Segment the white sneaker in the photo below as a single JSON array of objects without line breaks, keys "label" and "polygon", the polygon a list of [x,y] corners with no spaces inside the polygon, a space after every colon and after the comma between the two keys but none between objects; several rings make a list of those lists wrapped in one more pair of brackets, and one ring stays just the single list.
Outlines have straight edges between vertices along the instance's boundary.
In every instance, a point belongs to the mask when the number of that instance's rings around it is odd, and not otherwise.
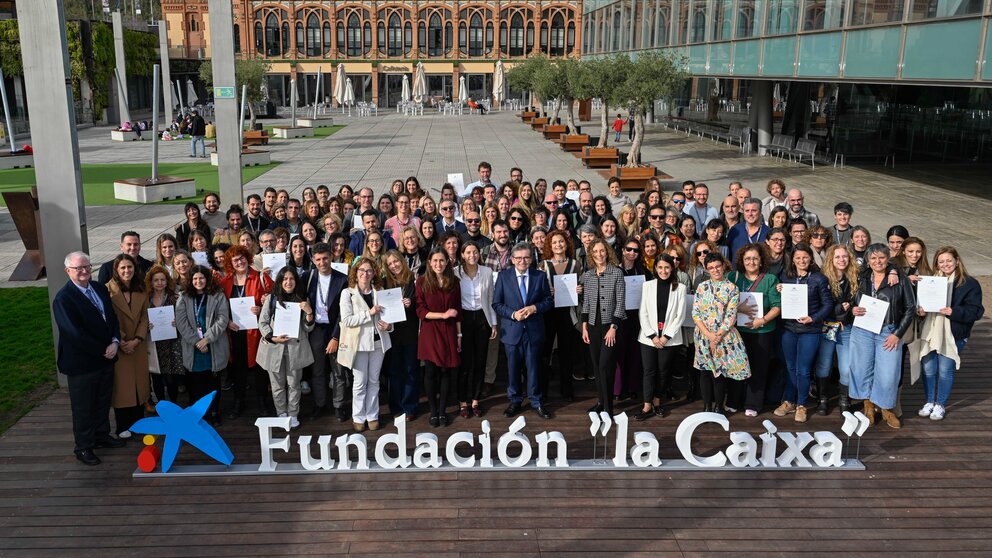
[{"label": "white sneaker", "polygon": [[128,439],[132,437],[132,434],[130,430],[125,430],[118,435],[118,438],[123,439]]},{"label": "white sneaker", "polygon": [[311,388],[309,382],[305,381],[301,381],[301,390],[302,394],[307,395],[311,394]]},{"label": "white sneaker", "polygon": [[724,406],[725,411],[732,414],[737,412],[739,410],[736,408],[728,406]]},{"label": "white sneaker", "polygon": [[930,417],[935,407],[935,403],[929,402],[919,410],[918,415],[922,417]]},{"label": "white sneaker", "polygon": [[745,416],[750,417],[756,417],[758,413],[757,412],[757,411],[751,409],[747,409],[745,412]]},{"label": "white sneaker", "polygon": [[299,423],[298,417],[292,415],[290,424],[292,429],[298,428],[300,425],[300,421]]},{"label": "white sneaker", "polygon": [[945,408],[939,404],[935,404],[933,409],[929,417],[931,420],[938,421],[943,419],[945,415]]},{"label": "white sneaker", "polygon": [[280,418],[284,418],[288,416],[288,414],[284,412],[283,413],[279,413],[278,417]]}]

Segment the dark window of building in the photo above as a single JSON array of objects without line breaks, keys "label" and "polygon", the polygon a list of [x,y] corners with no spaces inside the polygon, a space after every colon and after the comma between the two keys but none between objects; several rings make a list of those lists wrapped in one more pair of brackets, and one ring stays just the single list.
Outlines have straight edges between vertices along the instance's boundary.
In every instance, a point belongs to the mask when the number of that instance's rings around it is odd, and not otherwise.
[{"label": "dark window of building", "polygon": [[521,15],[518,13],[512,16],[510,26],[509,52],[510,56],[522,56],[524,53],[524,28],[523,19]]},{"label": "dark window of building", "polygon": [[321,42],[320,33],[320,23],[318,17],[312,13],[307,18],[306,41],[306,47],[307,56],[315,57],[320,55],[320,46]]},{"label": "dark window of building", "polygon": [[347,38],[347,56],[356,57],[361,55],[361,24],[358,15],[353,13],[348,17]]},{"label": "dark window of building", "polygon": [[389,17],[388,24],[388,56],[401,56],[403,51],[402,46],[403,41],[402,34],[402,23],[400,17],[394,13]]},{"label": "dark window of building", "polygon": [[265,53],[265,37],[263,29],[261,22],[256,21],[254,26],[255,42],[255,48],[256,52],[261,53]]},{"label": "dark window of building", "polygon": [[469,56],[482,56],[483,52],[484,32],[482,19],[478,13],[476,13],[470,18],[469,37]]}]

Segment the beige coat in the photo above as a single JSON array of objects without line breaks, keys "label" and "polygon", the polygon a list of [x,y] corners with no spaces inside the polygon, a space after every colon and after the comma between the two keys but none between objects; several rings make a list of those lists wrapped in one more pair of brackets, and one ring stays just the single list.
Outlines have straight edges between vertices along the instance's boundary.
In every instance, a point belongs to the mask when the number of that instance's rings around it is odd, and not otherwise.
[{"label": "beige coat", "polygon": [[288,370],[300,370],[315,362],[307,335],[314,327],[313,323],[307,324],[305,315],[301,312],[299,338],[290,340],[285,343],[272,343],[266,340],[273,334],[272,323],[276,314],[270,301],[272,295],[266,295],[263,300],[259,320],[259,327],[262,338],[259,347],[257,362],[265,371],[277,371],[281,366],[284,354],[288,354],[289,360]]},{"label": "beige coat", "polygon": [[147,342],[148,330],[148,298],[145,292],[132,292],[130,305],[126,300],[124,295],[113,280],[107,284],[114,311],[117,315],[120,326],[119,338],[123,342],[139,338],[143,339],[132,354],[125,354],[123,350],[118,350],[118,359],[115,364],[114,383],[112,402],[113,408],[124,408],[142,405],[149,400],[150,384]]},{"label": "beige coat", "polygon": [[[352,367],[358,351],[374,351],[374,334],[378,331],[381,341],[381,349],[384,353],[390,349],[391,343],[389,332],[393,329],[391,324],[386,330],[378,328],[378,315],[374,319],[369,314],[370,309],[356,287],[343,290],[340,299],[341,335],[337,360],[340,365],[348,368]],[[377,293],[373,291],[373,303],[377,302]]]}]

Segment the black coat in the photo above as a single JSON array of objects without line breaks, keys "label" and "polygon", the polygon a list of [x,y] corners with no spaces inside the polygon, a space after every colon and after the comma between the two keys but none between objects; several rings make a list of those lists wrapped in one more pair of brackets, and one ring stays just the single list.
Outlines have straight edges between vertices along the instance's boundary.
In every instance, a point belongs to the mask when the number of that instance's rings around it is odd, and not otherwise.
[{"label": "black coat", "polygon": [[[103,286],[113,278],[113,259],[102,264],[98,271],[97,281]],[[143,281],[144,276],[154,263],[139,255],[137,258],[137,278]]]},{"label": "black coat", "polygon": [[107,288],[102,284],[91,281],[90,284],[103,303],[105,318],[75,284],[69,281],[57,294],[53,302],[53,314],[59,331],[57,365],[59,371],[68,376],[87,374],[112,368],[117,358],[108,360],[103,356],[106,349],[120,334],[120,327]]},{"label": "black coat", "polygon": [[[871,296],[889,303],[886,317],[883,326],[896,325],[894,333],[897,337],[903,337],[916,318],[916,299],[914,290],[907,276],[898,269],[899,281],[896,285],[890,286],[887,278],[883,280],[881,286],[873,296],[872,270],[870,268],[860,276],[858,294],[856,298],[856,305],[860,304],[861,296]],[[890,267],[890,271],[896,268]]]},{"label": "black coat", "polygon": [[950,306],[952,310],[950,321],[952,334],[956,341],[964,340],[970,337],[973,324],[983,316],[985,311],[982,301],[982,291],[979,282],[971,277],[967,277],[963,285],[954,287]]},{"label": "black coat", "polygon": [[811,272],[798,282],[796,278],[791,278],[784,274],[779,279],[784,284],[807,283],[807,305],[808,315],[814,320],[808,324],[802,324],[795,320],[782,320],[783,326],[786,330],[796,334],[813,333],[818,333],[822,331],[823,322],[832,317],[834,310],[834,300],[830,291],[828,280],[820,272]]}]

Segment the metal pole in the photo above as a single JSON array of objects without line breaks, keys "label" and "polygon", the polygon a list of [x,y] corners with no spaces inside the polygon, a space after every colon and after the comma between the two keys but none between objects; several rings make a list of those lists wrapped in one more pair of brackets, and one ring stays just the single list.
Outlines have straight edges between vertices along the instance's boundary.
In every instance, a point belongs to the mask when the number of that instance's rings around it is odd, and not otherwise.
[{"label": "metal pole", "polygon": [[317,80],[315,88],[315,100],[313,112],[313,118],[316,119],[318,115],[318,104],[320,100],[321,86],[322,78],[321,69],[319,65],[316,80]]},{"label": "metal pole", "polygon": [[15,143],[14,130],[12,123],[12,117],[4,83],[4,78],[2,68],[0,68],[0,97],[2,100],[6,123],[7,131],[7,139],[11,153],[15,153],[17,151]]},{"label": "metal pole", "polygon": [[161,84],[159,79],[160,75],[160,66],[156,63],[153,67],[153,92],[152,115],[152,182],[158,182],[158,148],[159,136],[158,132],[159,116],[159,108]]},{"label": "metal pole", "polygon": [[127,73],[124,47],[123,28],[120,11],[115,11],[112,15],[115,55],[115,75],[117,79],[119,88],[118,93],[120,97],[118,101],[119,118],[121,123],[131,120],[127,95],[127,84],[126,79]]},{"label": "metal pole", "polygon": [[295,79],[291,79],[291,110],[292,118],[291,127],[296,129],[297,125],[296,105],[297,99],[297,84]]},{"label": "metal pole", "polygon": [[241,133],[241,139],[243,144],[243,134],[244,128],[243,128],[247,103],[247,84],[244,84],[242,90],[242,97],[240,111],[239,125],[239,129]]},{"label": "metal pole", "polygon": [[158,24],[162,81],[161,79],[162,87],[163,103],[166,124],[171,124],[174,120],[174,104],[172,98],[172,89],[169,63],[168,44],[166,24],[165,20],[159,20]]},{"label": "metal pole", "polygon": [[[241,135],[239,131],[236,92],[235,59],[233,47],[233,3],[229,0],[209,0],[208,8],[210,13],[209,28],[212,45],[212,64],[215,106],[215,121],[217,133],[217,150],[219,161],[220,198],[229,204],[243,202],[243,192],[241,168]],[[234,92],[229,97],[216,95],[218,91],[229,91]]]}]

